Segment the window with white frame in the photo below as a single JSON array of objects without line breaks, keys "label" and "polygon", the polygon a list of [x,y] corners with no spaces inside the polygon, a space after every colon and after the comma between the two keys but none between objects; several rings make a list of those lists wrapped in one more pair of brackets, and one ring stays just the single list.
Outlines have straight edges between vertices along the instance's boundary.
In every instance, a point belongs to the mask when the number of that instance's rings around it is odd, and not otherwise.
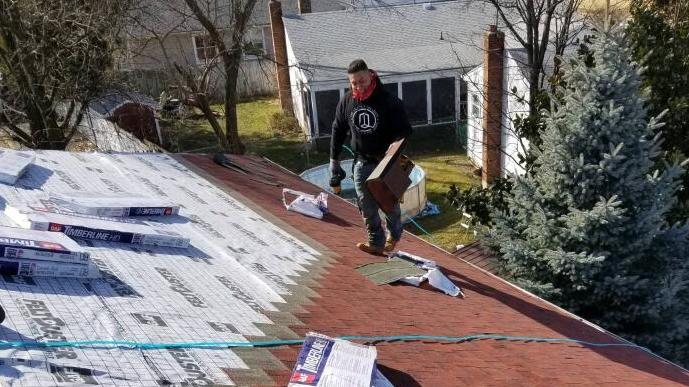
[{"label": "window with white frame", "polygon": [[194,35],[193,38],[195,52],[197,63],[207,63],[211,61],[218,54],[218,50],[215,44],[212,40],[209,35]]},{"label": "window with white frame", "polygon": [[481,105],[480,96],[476,93],[472,93],[471,96],[471,111],[472,117],[477,118],[481,118]]},{"label": "window with white frame", "polygon": [[427,84],[426,80],[414,80],[416,81],[402,82],[402,98],[407,114],[409,120],[412,125],[423,125],[428,123],[427,96]]},{"label": "window with white frame", "polygon": [[481,115],[482,108],[481,103],[481,99],[479,94],[474,91],[471,95],[470,106],[471,104],[471,118],[475,121],[470,126],[473,132],[473,141],[468,145],[472,148],[482,145],[482,138]]},{"label": "window with white frame", "polygon": [[248,56],[260,56],[265,54],[265,44],[264,33],[266,28],[262,27],[252,27],[247,30],[245,37],[244,54]]},{"label": "window with white frame", "polygon": [[447,122],[452,122],[456,120],[455,103],[456,92],[455,87],[455,77],[447,77],[443,78],[431,79],[431,88],[432,122],[436,123]]},{"label": "window with white frame", "polygon": [[336,109],[340,99],[340,92],[339,88],[334,90],[315,91],[315,98],[318,121],[318,131],[320,136],[326,136],[331,134],[332,130],[332,124],[335,117]]}]

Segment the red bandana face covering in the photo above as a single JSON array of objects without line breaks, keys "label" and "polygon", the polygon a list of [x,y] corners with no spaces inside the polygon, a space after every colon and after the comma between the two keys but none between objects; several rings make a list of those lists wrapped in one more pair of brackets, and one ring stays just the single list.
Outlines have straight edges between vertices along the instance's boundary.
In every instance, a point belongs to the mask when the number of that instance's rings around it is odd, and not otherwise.
[{"label": "red bandana face covering", "polygon": [[355,90],[352,90],[352,95],[355,100],[362,101],[367,99],[371,96],[375,89],[377,85],[377,74],[373,71],[371,71],[371,82],[367,89],[362,92],[359,92]]}]

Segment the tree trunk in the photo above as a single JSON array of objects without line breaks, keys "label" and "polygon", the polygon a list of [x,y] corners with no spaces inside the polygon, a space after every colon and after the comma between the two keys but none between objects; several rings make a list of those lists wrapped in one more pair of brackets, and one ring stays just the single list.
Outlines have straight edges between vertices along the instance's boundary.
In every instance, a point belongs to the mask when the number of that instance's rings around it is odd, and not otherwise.
[{"label": "tree trunk", "polygon": [[226,139],[229,143],[230,148],[229,152],[233,154],[243,154],[245,151],[245,147],[242,143],[238,131],[238,121],[236,105],[237,103],[237,97],[236,86],[239,69],[239,65],[241,58],[241,50],[239,55],[235,54],[236,50],[230,55],[231,61],[224,61],[225,83],[225,107]]},{"label": "tree trunk", "polygon": [[223,151],[227,152],[231,152],[231,147],[223,133],[222,129],[218,120],[213,113],[207,98],[205,94],[197,93],[195,97],[197,102],[200,109],[211,126],[216,136],[217,141],[219,146]]},{"label": "tree trunk", "polygon": [[25,101],[27,107],[26,112],[33,144],[33,148],[37,149],[52,150],[63,150],[67,147],[67,142],[62,131],[59,126],[56,117],[56,113],[52,107],[45,108],[46,102],[38,101],[42,98],[38,95],[34,100],[28,99]]},{"label": "tree trunk", "polygon": [[538,108],[536,101],[537,96],[540,91],[539,83],[540,79],[540,69],[535,63],[530,67],[529,76],[529,113],[531,116],[535,116],[539,113]]}]

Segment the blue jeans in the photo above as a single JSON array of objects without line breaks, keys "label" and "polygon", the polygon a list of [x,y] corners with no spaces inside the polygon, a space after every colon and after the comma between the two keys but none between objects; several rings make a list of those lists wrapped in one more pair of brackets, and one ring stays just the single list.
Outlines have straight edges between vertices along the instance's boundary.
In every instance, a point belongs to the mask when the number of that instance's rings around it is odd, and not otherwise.
[{"label": "blue jeans", "polygon": [[[376,163],[367,162],[359,160],[355,164],[353,174],[355,189],[357,196],[360,211],[364,220],[368,235],[368,242],[371,247],[383,247],[385,243],[386,237],[382,224],[379,212],[380,208],[373,198],[365,184],[366,180],[376,167]],[[399,240],[402,234],[403,228],[401,221],[401,212],[399,202],[390,213],[386,213],[386,226],[390,236],[394,240]]]}]

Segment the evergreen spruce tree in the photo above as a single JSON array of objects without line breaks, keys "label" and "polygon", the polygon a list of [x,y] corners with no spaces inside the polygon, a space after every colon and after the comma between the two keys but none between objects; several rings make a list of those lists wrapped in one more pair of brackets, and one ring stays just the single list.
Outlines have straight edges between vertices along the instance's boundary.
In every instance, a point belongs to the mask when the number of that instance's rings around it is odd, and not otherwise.
[{"label": "evergreen spruce tree", "polygon": [[541,146],[536,149],[536,165],[531,173],[514,179],[507,210],[493,212],[494,226],[486,235],[485,242],[499,257],[504,274],[516,283],[620,335],[680,362],[687,362],[689,317],[687,298],[689,273],[689,227],[685,224],[667,224],[666,214],[675,203],[682,167],[670,164],[660,172],[654,169],[660,153],[659,118],[647,118],[646,98],[641,93],[640,66],[631,60],[630,50],[620,28],[614,28],[595,33],[592,47],[595,65],[588,68],[582,58],[574,59],[565,66],[563,86],[558,86],[551,111],[546,114]]}]

